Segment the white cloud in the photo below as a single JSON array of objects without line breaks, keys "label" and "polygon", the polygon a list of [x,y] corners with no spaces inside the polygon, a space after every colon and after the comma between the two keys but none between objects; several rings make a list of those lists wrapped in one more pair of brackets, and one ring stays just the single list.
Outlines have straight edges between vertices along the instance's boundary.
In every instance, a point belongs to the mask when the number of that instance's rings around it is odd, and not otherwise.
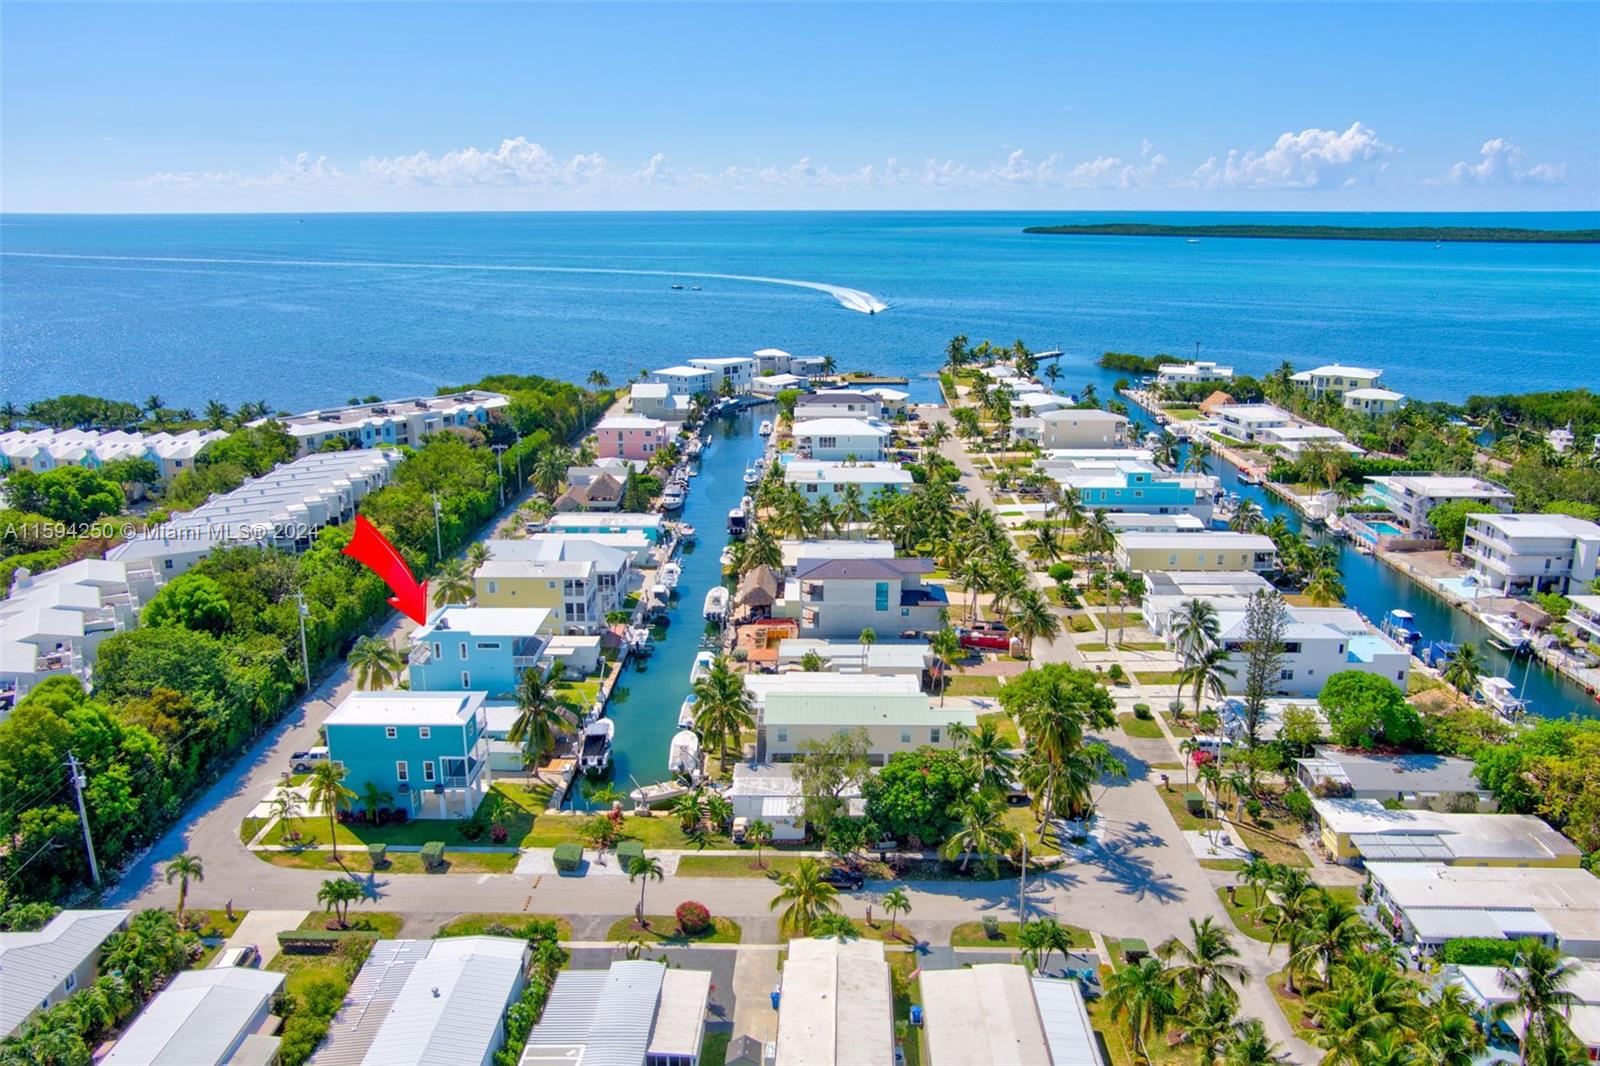
[{"label": "white cloud", "polygon": [[521,137],[504,139],[496,149],[486,150],[470,147],[451,151],[436,157],[425,151],[402,156],[368,158],[361,165],[362,174],[379,184],[387,184],[453,187],[484,185],[505,186],[569,186],[602,182],[607,178],[608,162],[599,154],[578,154],[564,160],[556,157],[540,145]]},{"label": "white cloud", "polygon": [[276,189],[294,187],[333,187],[344,183],[348,176],[329,163],[326,156],[312,157],[309,153],[301,152],[292,159],[280,159],[275,170],[259,176],[247,176],[236,170],[220,171],[162,171],[143,179],[139,184],[158,188],[188,190],[210,187],[231,187],[245,189]]},{"label": "white cloud", "polygon": [[1357,121],[1343,132],[1313,128],[1281,134],[1270,149],[1263,151],[1231,149],[1224,160],[1213,156],[1193,172],[1193,183],[1205,189],[1298,189],[1349,188],[1367,181],[1387,168],[1389,159],[1398,149],[1382,141],[1372,129]]},{"label": "white cloud", "polygon": [[1503,186],[1516,185],[1551,185],[1560,183],[1566,178],[1566,164],[1532,164],[1526,152],[1507,138],[1493,138],[1483,144],[1478,163],[1457,162],[1443,178],[1441,183],[1453,185]]}]

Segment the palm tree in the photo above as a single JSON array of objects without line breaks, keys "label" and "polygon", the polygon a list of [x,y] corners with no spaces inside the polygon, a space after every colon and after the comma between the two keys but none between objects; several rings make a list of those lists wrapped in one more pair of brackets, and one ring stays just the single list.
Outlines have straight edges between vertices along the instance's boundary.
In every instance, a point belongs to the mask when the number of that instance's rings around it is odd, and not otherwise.
[{"label": "palm tree", "polygon": [[1325,985],[1338,961],[1372,942],[1375,931],[1350,905],[1322,892],[1317,906],[1311,911],[1298,950],[1290,957],[1289,964],[1306,973],[1320,971]]},{"label": "palm tree", "polygon": [[536,668],[525,669],[519,679],[516,694],[518,713],[507,735],[509,742],[522,745],[524,766],[534,766],[536,779],[541,757],[553,747],[561,730],[575,724],[575,719],[568,707],[559,700],[555,690],[564,673],[563,664],[558,661],[546,675]]},{"label": "palm tree", "polygon": [[1071,951],[1071,933],[1054,917],[1047,916],[1037,920],[1023,923],[1018,930],[1019,945],[1023,948],[1023,953],[1037,973],[1046,969],[1052,953],[1059,950],[1065,959]]},{"label": "palm tree", "polygon": [[933,634],[929,640],[929,651],[934,655],[939,678],[940,706],[944,706],[944,698],[948,683],[948,672],[955,662],[965,656],[958,633],[947,627]]},{"label": "palm tree", "polygon": [[210,400],[205,407],[205,415],[209,428],[216,430],[223,429],[231,413],[228,406],[216,400]]},{"label": "palm tree", "polygon": [[1463,694],[1474,688],[1482,674],[1484,663],[1483,656],[1475,644],[1463,641],[1450,655],[1441,675],[1444,681]]},{"label": "palm tree", "polygon": [[870,627],[862,629],[858,637],[858,643],[867,648],[869,648],[876,643],[877,637],[875,630]]},{"label": "palm tree", "polygon": [[1219,988],[1206,994],[1190,997],[1183,1014],[1184,1029],[1180,1043],[1196,1050],[1198,1063],[1213,1064],[1236,1031],[1238,1006],[1236,998],[1226,988]]},{"label": "palm tree", "polygon": [[433,601],[435,608],[453,604],[464,604],[471,600],[474,593],[473,576],[464,559],[453,558],[446,560],[430,581],[433,589]]},{"label": "palm tree", "polygon": [[729,765],[727,741],[730,733],[737,745],[744,730],[755,728],[753,700],[746,688],[743,675],[734,671],[724,657],[719,656],[714,660],[711,670],[695,681],[692,687],[695,697],[695,727],[708,747],[717,747],[721,767],[725,772]]},{"label": "palm tree", "polygon": [[1210,453],[1210,445],[1203,439],[1198,439],[1191,440],[1183,466],[1183,471],[1187,473],[1204,473],[1207,469],[1206,460]]},{"label": "palm tree", "polygon": [[885,893],[881,901],[882,909],[891,916],[891,925],[890,936],[894,936],[897,915],[911,912],[912,906],[910,899],[902,888],[896,887]]},{"label": "palm tree", "polygon": [[679,820],[680,828],[686,834],[691,832],[700,824],[704,817],[701,791],[697,789],[679,797],[672,806],[671,813]]},{"label": "palm tree", "polygon": [[1220,624],[1215,604],[1208,599],[1194,598],[1175,609],[1169,619],[1168,628],[1173,637],[1179,656],[1186,661],[1218,644],[1220,637]]},{"label": "palm tree", "polygon": [[1031,665],[1035,640],[1041,638],[1048,641],[1056,639],[1060,635],[1062,628],[1061,620],[1050,607],[1041,593],[1030,587],[1024,589],[1016,596],[1012,611],[1007,617],[1007,626],[1022,640]]},{"label": "palm tree", "polygon": [[958,745],[968,771],[980,791],[1000,795],[1008,789],[1015,775],[1016,762],[992,717],[980,720],[976,730],[959,723],[950,726],[950,736]]},{"label": "palm tree", "polygon": [[280,822],[280,838],[289,841],[298,839],[299,833],[293,822],[301,816],[302,811],[300,794],[292,788],[280,787],[274,794],[269,806],[270,817]]},{"label": "palm tree", "polygon": [[841,493],[836,517],[839,528],[854,527],[866,522],[868,514],[860,485],[856,483],[850,483],[845,485]]},{"label": "palm tree", "polygon": [[645,891],[650,880],[663,881],[664,873],[660,860],[654,857],[643,855],[637,855],[629,859],[627,870],[630,883],[637,879],[640,881],[640,895],[636,910],[636,924],[643,928],[646,924],[645,913]]},{"label": "palm tree", "polygon": [[464,555],[468,570],[475,574],[477,570],[489,561],[491,552],[485,541],[477,540],[468,545]]},{"label": "palm tree", "polygon": [[1241,985],[1249,982],[1249,972],[1237,961],[1241,953],[1232,945],[1230,932],[1216,924],[1213,917],[1208,916],[1200,920],[1189,919],[1192,943],[1184,943],[1175,936],[1157,947],[1156,954],[1165,961],[1178,960],[1172,970],[1175,981],[1194,998],[1225,990],[1231,995],[1233,981]]},{"label": "palm tree", "polygon": [[1226,665],[1230,655],[1223,647],[1214,646],[1194,655],[1178,672],[1179,684],[1192,686],[1197,714],[1203,705],[1203,699],[1207,694],[1216,699],[1223,699],[1227,693],[1226,678],[1235,676],[1236,670]]},{"label": "palm tree", "polygon": [[1523,1028],[1521,1061],[1526,1064],[1536,1061],[1534,1055],[1551,1045],[1561,1043],[1567,1032],[1566,1013],[1578,998],[1568,989],[1576,974],[1564,961],[1559,952],[1542,944],[1531,943],[1518,953],[1512,963],[1499,967],[1499,979],[1510,1000],[1496,1007],[1492,1015],[1497,1021],[1520,1016]]},{"label": "palm tree", "polygon": [[945,859],[953,860],[958,853],[961,857],[960,872],[965,873],[974,852],[994,876],[998,870],[998,854],[1008,853],[1018,845],[1018,835],[1005,821],[1003,801],[993,796],[980,794],[969,798],[959,809],[960,824],[956,831],[947,839],[940,852]]},{"label": "palm tree", "polygon": [[[1080,549],[1089,554],[1101,556],[1108,586],[1110,572],[1111,552],[1115,544],[1115,532],[1104,510],[1096,509],[1087,515],[1082,524],[1079,541]],[[1109,635],[1109,596],[1107,596],[1107,609],[1105,629]]]},{"label": "palm tree", "polygon": [[1303,593],[1312,605],[1320,607],[1335,605],[1344,601],[1345,589],[1339,570],[1331,567],[1322,567],[1315,570]]},{"label": "palm tree", "polygon": [[1229,521],[1228,527],[1231,531],[1249,533],[1255,532],[1261,526],[1263,519],[1261,508],[1252,500],[1245,499],[1239,503]]},{"label": "palm tree", "polygon": [[1264,1024],[1258,1019],[1250,1019],[1238,1026],[1223,1050],[1222,1059],[1223,1066],[1268,1066],[1281,1061],[1283,1053],[1280,1047],[1268,1037]]},{"label": "palm tree", "polygon": [[312,771],[308,786],[308,796],[312,805],[320,808],[328,815],[333,859],[338,862],[337,839],[337,814],[339,810],[349,808],[356,795],[343,783],[347,773],[345,768],[329,760],[318,764]]},{"label": "palm tree", "polygon": [[1148,1062],[1150,1058],[1147,1045],[1147,1036],[1164,1032],[1169,1022],[1177,1013],[1177,998],[1172,977],[1154,957],[1146,957],[1138,963],[1125,966],[1113,972],[1106,983],[1105,1000],[1111,1019],[1116,1020],[1126,1015],[1126,1028],[1138,1054]]},{"label": "palm tree", "polygon": [[1477,1061],[1486,1049],[1486,1038],[1475,1018],[1475,1009],[1459,984],[1447,984],[1438,990],[1424,1006],[1421,1025],[1416,1033],[1427,1054],[1427,1061],[1438,1066],[1468,1066]]},{"label": "palm tree", "polygon": [[836,910],[836,889],[822,878],[826,869],[819,860],[812,858],[801,858],[792,872],[781,874],[778,879],[780,891],[770,902],[769,909],[776,910],[782,906],[779,923],[780,931],[808,937],[819,916]]},{"label": "palm tree", "polygon": [[166,883],[171,884],[175,879],[179,881],[179,893],[175,915],[179,927],[183,925],[188,891],[191,880],[198,882],[204,882],[204,873],[203,862],[197,855],[183,853],[167,863],[164,869]]},{"label": "palm tree", "polygon": [[392,688],[405,664],[405,656],[386,639],[372,634],[358,640],[347,658],[347,665],[354,675],[358,689],[369,691]]},{"label": "palm tree", "polygon": [[347,913],[351,903],[364,898],[364,893],[357,883],[347,878],[334,878],[323,881],[317,890],[316,901],[324,903],[325,909],[334,913],[338,924],[342,928],[348,927]]},{"label": "palm tree", "polygon": [[376,822],[378,810],[391,804],[394,799],[393,794],[384,790],[375,782],[367,781],[363,787],[361,795],[363,805],[369,818]]},{"label": "palm tree", "polygon": [[764,866],[762,858],[762,849],[771,844],[774,836],[774,830],[771,824],[759,819],[746,826],[746,837],[757,848],[757,866]]}]

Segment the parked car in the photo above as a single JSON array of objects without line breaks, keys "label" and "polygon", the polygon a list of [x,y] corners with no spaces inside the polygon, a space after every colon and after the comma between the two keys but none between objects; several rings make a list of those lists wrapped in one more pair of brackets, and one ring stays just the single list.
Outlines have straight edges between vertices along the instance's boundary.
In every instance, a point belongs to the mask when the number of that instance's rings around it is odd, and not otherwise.
[{"label": "parked car", "polygon": [[844,867],[833,867],[823,875],[822,880],[836,888],[852,891],[861,889],[865,883],[865,876],[858,872]]},{"label": "parked car", "polygon": [[308,773],[317,765],[328,760],[329,752],[327,746],[317,746],[307,750],[294,752],[290,757],[291,771],[297,773]]},{"label": "parked car", "polygon": [[973,629],[961,631],[960,642],[963,648],[1009,652],[1011,645],[1011,641],[1007,633]]},{"label": "parked car", "polygon": [[225,949],[219,953],[213,961],[212,968],[246,967],[257,968],[260,964],[260,954],[257,948],[251,944],[241,947]]}]

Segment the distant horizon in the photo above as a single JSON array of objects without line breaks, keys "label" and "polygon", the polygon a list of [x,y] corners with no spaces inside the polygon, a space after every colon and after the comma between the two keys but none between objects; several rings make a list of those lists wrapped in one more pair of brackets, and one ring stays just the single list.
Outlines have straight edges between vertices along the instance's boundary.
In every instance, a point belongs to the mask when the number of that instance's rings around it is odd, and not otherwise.
[{"label": "distant horizon", "polygon": [[1070,208],[881,208],[859,207],[817,208],[580,208],[360,210],[292,210],[178,211],[167,210],[81,211],[0,211],[0,219],[36,217],[294,217],[464,215],[811,215],[839,214],[882,215],[1033,215],[1070,213],[1099,215],[1336,216],[1600,216],[1600,207],[1561,209],[1326,209],[1304,210],[1181,208],[1141,209]]}]

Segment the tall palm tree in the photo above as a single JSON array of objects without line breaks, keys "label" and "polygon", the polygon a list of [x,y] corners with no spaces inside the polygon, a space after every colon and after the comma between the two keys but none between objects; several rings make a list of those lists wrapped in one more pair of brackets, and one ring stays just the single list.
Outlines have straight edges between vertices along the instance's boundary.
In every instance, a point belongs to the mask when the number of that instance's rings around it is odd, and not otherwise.
[{"label": "tall palm tree", "polygon": [[1254,501],[1245,499],[1238,504],[1228,522],[1228,528],[1233,532],[1253,533],[1262,526],[1263,518],[1261,508]]},{"label": "tall palm tree", "polygon": [[526,669],[519,678],[516,694],[517,714],[507,735],[509,741],[522,747],[524,765],[533,767],[538,778],[538,767],[544,754],[553,748],[562,729],[576,725],[576,717],[568,706],[559,699],[556,690],[564,674],[564,665],[558,661],[546,675],[536,668]]},{"label": "tall palm tree", "polygon": [[911,901],[903,888],[897,887],[885,893],[881,901],[882,908],[891,917],[891,925],[890,936],[894,936],[897,915],[904,913],[910,913],[912,909]]},{"label": "tall palm tree", "polygon": [[472,573],[464,559],[452,558],[445,561],[429,582],[433,591],[433,602],[435,607],[456,604],[465,604],[472,599],[474,592],[474,583]]},{"label": "tall palm tree", "polygon": [[1320,567],[1314,571],[1303,592],[1311,604],[1319,607],[1335,605],[1344,602],[1345,588],[1339,571],[1331,567]]},{"label": "tall palm tree", "polygon": [[1569,990],[1576,973],[1564,961],[1559,951],[1534,942],[1519,952],[1511,964],[1499,967],[1499,980],[1511,999],[1495,1008],[1493,1015],[1497,1021],[1520,1016],[1523,1028],[1521,1061],[1525,1064],[1536,1062],[1534,1055],[1551,1045],[1561,1043],[1567,1034],[1566,1014],[1578,998]]},{"label": "tall palm tree", "polygon": [[477,540],[469,544],[464,554],[466,565],[469,571],[475,574],[477,570],[490,560],[490,548],[484,541]]},{"label": "tall palm tree", "polygon": [[1200,920],[1189,919],[1191,942],[1186,943],[1175,936],[1158,946],[1156,952],[1161,959],[1178,963],[1172,969],[1174,980],[1192,996],[1204,996],[1219,991],[1233,992],[1233,983],[1243,985],[1249,982],[1249,972],[1238,960],[1241,954],[1232,944],[1231,933],[1215,923],[1214,917],[1208,916]]},{"label": "tall palm tree", "polygon": [[956,742],[968,772],[981,792],[998,795],[1003,794],[1009,787],[1015,775],[1016,762],[992,717],[980,720],[976,730],[959,723],[950,726],[950,737]]},{"label": "tall palm tree", "polygon": [[1040,592],[1028,586],[1016,596],[1011,613],[1007,617],[1007,624],[1011,631],[1022,640],[1031,665],[1035,640],[1041,638],[1050,641],[1059,636],[1062,630],[1062,622]]},{"label": "tall palm tree", "polygon": [[1475,1008],[1459,985],[1447,984],[1441,988],[1423,1005],[1422,1022],[1416,1034],[1427,1054],[1426,1061],[1435,1066],[1472,1066],[1486,1049],[1486,1038],[1475,1017]]},{"label": "tall palm tree", "polygon": [[387,640],[375,635],[367,635],[358,640],[347,658],[347,665],[353,673],[358,689],[369,691],[392,688],[405,664],[405,656]]},{"label": "tall palm tree", "polygon": [[779,920],[780,931],[803,937],[809,935],[820,915],[836,911],[836,892],[833,886],[823,879],[825,868],[819,860],[812,858],[801,858],[793,871],[779,875],[780,891],[770,902],[769,909],[776,910],[783,907]]},{"label": "tall palm tree", "polygon": [[721,768],[726,771],[729,765],[727,738],[731,735],[737,744],[744,730],[754,728],[754,704],[744,682],[744,675],[734,671],[724,656],[718,656],[709,671],[693,683],[692,689],[695,696],[695,727],[708,747],[717,748]]},{"label": "tall palm tree", "polygon": [[164,869],[166,883],[170,885],[174,880],[179,880],[179,892],[175,915],[179,927],[183,925],[189,886],[191,881],[204,882],[204,864],[198,855],[183,853],[167,863]]},{"label": "tall palm tree", "polygon": [[1183,1034],[1180,1043],[1195,1050],[1198,1063],[1213,1064],[1235,1034],[1237,1027],[1238,1003],[1236,997],[1227,989],[1219,988],[1202,995],[1195,995],[1188,998],[1183,1010]]},{"label": "tall palm tree", "polygon": [[658,858],[644,855],[636,855],[629,859],[627,870],[630,883],[637,879],[640,883],[640,895],[636,910],[636,925],[645,926],[645,891],[649,882],[653,880],[659,882],[663,880],[664,874],[662,863]]},{"label": "tall palm tree", "polygon": [[838,524],[841,529],[859,526],[867,521],[868,513],[860,484],[852,482],[844,486],[840,496],[836,515]]},{"label": "tall palm tree", "polygon": [[1268,1035],[1263,1022],[1258,1019],[1249,1019],[1238,1026],[1224,1047],[1221,1060],[1224,1066],[1267,1066],[1282,1061],[1283,1055],[1282,1049]]},{"label": "tall palm tree", "polygon": [[338,810],[349,809],[355,797],[355,793],[343,784],[348,770],[328,760],[318,764],[312,771],[308,785],[308,797],[312,805],[318,807],[328,815],[333,861],[338,862],[337,821]]},{"label": "tall palm tree", "polygon": [[953,664],[964,657],[964,650],[960,642],[960,636],[952,629],[946,627],[933,634],[929,640],[929,648],[935,659],[939,679],[940,707],[944,705],[945,692],[948,686],[948,673]]},{"label": "tall palm tree", "polygon": [[1230,654],[1221,646],[1213,646],[1192,656],[1178,671],[1179,684],[1192,686],[1197,714],[1202,707],[1204,698],[1207,694],[1216,699],[1223,699],[1227,694],[1226,678],[1235,676],[1236,670],[1226,665]]},{"label": "tall palm tree", "polygon": [[994,877],[998,870],[998,856],[1009,852],[1018,845],[1018,834],[1005,823],[1004,802],[993,795],[979,794],[969,797],[959,808],[959,826],[941,848],[941,856],[948,860],[961,856],[960,871],[965,873],[974,852]]},{"label": "tall palm tree", "polygon": [[1072,947],[1071,933],[1054,917],[1047,916],[1036,920],[1023,923],[1019,928],[1018,939],[1023,955],[1037,973],[1047,969],[1052,954],[1057,951],[1063,954],[1064,959],[1070,954]]},{"label": "tall palm tree", "polygon": [[1465,694],[1474,688],[1483,672],[1484,658],[1476,645],[1470,642],[1463,642],[1451,653],[1441,674],[1443,680],[1454,688],[1459,693]]},{"label": "tall palm tree", "polygon": [[1147,1037],[1164,1033],[1168,1024],[1178,1013],[1178,1001],[1173,978],[1156,958],[1146,957],[1138,963],[1127,965],[1113,972],[1105,985],[1105,1000],[1110,1018],[1116,1020],[1126,1016],[1125,1026],[1139,1056],[1150,1062]]},{"label": "tall palm tree", "polygon": [[300,834],[294,826],[294,821],[302,815],[301,795],[292,788],[284,786],[276,790],[269,805],[269,816],[280,823],[280,838],[287,841],[297,840]]},{"label": "tall palm tree", "polygon": [[[1108,586],[1111,567],[1111,553],[1115,545],[1115,531],[1103,509],[1097,509],[1090,512],[1083,521],[1079,536],[1079,546],[1085,553],[1100,557]],[[1106,599],[1105,629],[1109,635],[1109,595]]]},{"label": "tall palm tree", "polygon": [[1183,471],[1187,473],[1204,473],[1207,468],[1206,462],[1211,450],[1209,443],[1203,439],[1198,438],[1191,440],[1183,465]]},{"label": "tall palm tree", "polygon": [[1325,984],[1339,961],[1371,943],[1376,932],[1349,904],[1324,893],[1308,918],[1298,951],[1290,959],[1290,964],[1305,973],[1320,972]]},{"label": "tall palm tree", "polygon": [[1216,647],[1220,639],[1220,624],[1215,604],[1208,599],[1194,598],[1183,604],[1173,611],[1169,619],[1168,628],[1173,635],[1176,649],[1181,659],[1187,661],[1209,649]]}]

